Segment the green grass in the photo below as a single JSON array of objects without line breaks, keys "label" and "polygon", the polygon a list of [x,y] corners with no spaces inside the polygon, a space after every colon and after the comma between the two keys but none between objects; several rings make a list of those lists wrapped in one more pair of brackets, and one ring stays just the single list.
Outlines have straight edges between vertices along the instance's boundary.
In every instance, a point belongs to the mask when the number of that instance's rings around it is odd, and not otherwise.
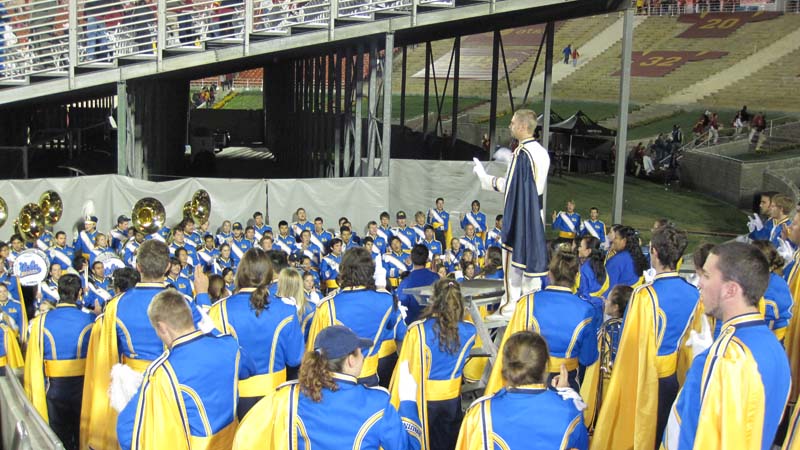
[{"label": "green grass", "polygon": [[241,91],[225,105],[223,109],[230,110],[254,110],[263,108],[262,100],[263,92],[255,90],[257,91]]},{"label": "green grass", "polygon": [[[633,227],[640,231],[644,242],[650,239],[650,230],[655,220],[664,217],[669,218],[680,228],[689,232],[689,248],[686,252],[691,252],[701,242],[722,242],[732,238],[728,236],[711,236],[702,233],[733,233],[740,234],[746,231],[746,214],[734,207],[705,195],[682,189],[665,190],[662,184],[628,177],[624,187],[623,223]],[[593,206],[600,208],[600,216],[607,226],[612,226],[611,207],[613,195],[613,177],[598,175],[583,175],[559,178],[554,176],[548,177],[548,188],[546,222],[550,224],[552,210],[564,210],[567,199],[575,199],[576,209],[582,216],[588,217],[589,208]]]},{"label": "green grass", "polygon": [[[424,96],[406,96],[405,103],[406,107],[405,118],[409,119],[423,115],[424,109]],[[485,99],[474,97],[459,97],[459,112],[487,101]],[[449,117],[452,115],[452,96],[445,97],[442,109],[442,115]],[[399,119],[400,115],[400,95],[393,95],[393,102],[392,115],[394,119]],[[429,100],[429,114],[435,116],[438,109],[435,98],[431,92]],[[439,102],[442,101],[440,97]]]}]

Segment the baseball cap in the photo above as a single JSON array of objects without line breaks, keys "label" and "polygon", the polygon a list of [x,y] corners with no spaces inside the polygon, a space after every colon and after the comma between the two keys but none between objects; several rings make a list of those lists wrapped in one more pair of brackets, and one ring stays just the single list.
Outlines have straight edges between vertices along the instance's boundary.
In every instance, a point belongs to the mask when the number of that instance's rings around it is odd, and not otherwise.
[{"label": "baseball cap", "polygon": [[95,216],[90,216],[86,218],[84,222],[87,223],[96,223],[98,222],[98,218]]},{"label": "baseball cap", "polygon": [[328,359],[337,359],[351,354],[356,348],[367,349],[373,346],[372,340],[359,338],[352,330],[344,326],[339,325],[335,325],[323,329],[317,336],[314,342],[314,351],[323,355]]},{"label": "baseball cap", "polygon": [[406,214],[403,210],[397,212],[396,217],[398,219],[404,219],[406,218]]},{"label": "baseball cap", "polygon": [[130,222],[131,220],[129,217],[123,214],[124,215],[120,215],[117,219],[117,223],[120,224],[118,223]]},{"label": "baseball cap", "polygon": [[236,222],[232,225],[232,229],[237,229],[241,230],[243,228],[241,223],[240,222]]}]

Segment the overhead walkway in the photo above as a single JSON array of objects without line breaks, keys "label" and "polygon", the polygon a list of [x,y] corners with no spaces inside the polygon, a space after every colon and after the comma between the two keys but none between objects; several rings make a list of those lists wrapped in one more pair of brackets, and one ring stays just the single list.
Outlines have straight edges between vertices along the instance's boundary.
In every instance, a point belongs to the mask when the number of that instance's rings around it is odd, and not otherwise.
[{"label": "overhead walkway", "polygon": [[151,5],[124,7],[124,0],[92,8],[77,0],[62,4],[49,0],[40,0],[23,7],[9,8],[4,18],[11,26],[15,37],[4,44],[0,74],[0,105],[54,95],[92,89],[112,92],[116,82],[152,77],[201,76],[258,66],[265,56],[303,53],[313,48],[394,33],[396,42],[416,42],[474,32],[487,31],[559,19],[607,13],[622,8],[620,0],[605,2],[582,0],[410,0],[389,1],[369,0],[289,0],[266,9],[253,0],[246,0],[223,6],[212,0],[193,2],[193,10],[181,3],[159,0]]}]

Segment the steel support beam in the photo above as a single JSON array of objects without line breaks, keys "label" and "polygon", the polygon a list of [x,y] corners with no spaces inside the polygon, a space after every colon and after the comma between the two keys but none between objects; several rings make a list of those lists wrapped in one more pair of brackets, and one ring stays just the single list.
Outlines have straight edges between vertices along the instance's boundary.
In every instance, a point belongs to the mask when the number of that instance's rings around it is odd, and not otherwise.
[{"label": "steel support beam", "polygon": [[428,132],[429,104],[430,98],[429,94],[430,74],[431,66],[433,63],[431,55],[432,54],[431,47],[431,42],[427,41],[425,44],[425,62],[424,90],[423,101],[423,140]]},{"label": "steel support beam", "polygon": [[[549,22],[546,26],[545,76],[543,92],[544,98],[544,105],[542,131],[541,141],[544,148],[549,150],[551,106],[552,98],[552,75],[554,51],[554,22]],[[542,208],[545,218],[547,217],[547,185],[545,184],[544,192],[541,193],[542,197]]]},{"label": "steel support beam", "polygon": [[383,176],[388,176],[390,167],[392,120],[393,94],[392,75],[393,67],[394,33],[387,33],[385,39],[385,49],[383,75],[383,125],[380,174]]},{"label": "steel support beam", "polygon": [[128,137],[127,133],[128,129],[127,123],[128,113],[127,82],[123,81],[117,83],[117,112],[116,116],[117,128],[117,175],[128,176],[127,157],[127,141]]},{"label": "steel support beam", "polygon": [[370,43],[369,56],[369,70],[368,93],[368,126],[367,149],[367,159],[366,176],[374,176],[374,161],[376,154],[376,147],[378,143],[377,112],[378,103],[377,80],[377,42],[373,39]]},{"label": "steel support beam", "polygon": [[361,157],[363,153],[362,146],[362,132],[363,120],[362,116],[363,102],[363,67],[364,45],[360,42],[357,47],[355,66],[355,85],[356,89],[355,102],[355,116],[353,160],[353,164],[354,168],[353,173],[354,176],[362,176],[361,167]]},{"label": "steel support beam", "polygon": [[401,131],[405,126],[405,106],[406,93],[407,71],[407,47],[405,44],[402,49],[402,57],[400,95],[400,111],[399,124]]},{"label": "steel support beam", "polygon": [[622,223],[623,203],[623,194],[625,171],[625,164],[627,153],[627,136],[628,114],[630,95],[630,87],[633,32],[634,10],[630,7],[625,10],[623,27],[622,46],[622,60],[621,65],[619,110],[616,146],[616,155],[612,210],[612,223]]},{"label": "steel support beam", "polygon": [[451,141],[447,144],[451,147],[454,146],[458,130],[459,95],[460,60],[461,41],[461,37],[457,36],[454,42],[453,59],[454,67],[452,103],[451,128]]},{"label": "steel support beam", "polygon": [[498,97],[497,92],[498,84],[499,56],[500,34],[500,30],[495,30],[493,37],[492,64],[492,75],[490,91],[491,98],[490,99],[489,136],[490,143],[489,156],[489,160],[491,160],[495,152],[497,145],[496,127],[497,121],[497,105]]}]

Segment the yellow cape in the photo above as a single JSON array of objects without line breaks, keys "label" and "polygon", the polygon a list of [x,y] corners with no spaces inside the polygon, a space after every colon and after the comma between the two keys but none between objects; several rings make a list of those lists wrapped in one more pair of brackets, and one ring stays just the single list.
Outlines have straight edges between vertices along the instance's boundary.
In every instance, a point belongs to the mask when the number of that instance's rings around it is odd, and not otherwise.
[{"label": "yellow cape", "polygon": [[492,395],[505,386],[505,382],[502,377],[503,357],[503,352],[506,341],[512,335],[517,332],[527,330],[533,330],[538,332],[538,325],[529,321],[533,314],[534,302],[533,304],[534,294],[529,294],[519,299],[517,303],[512,317],[507,326],[499,347],[497,356],[492,369],[485,391],[485,395]]},{"label": "yellow cape", "polygon": [[1,322],[0,325],[4,332],[4,343],[6,354],[6,366],[15,369],[19,368],[24,366],[24,359],[23,359],[19,344],[16,338],[16,333],[11,328]]},{"label": "yellow cape", "polygon": [[26,352],[26,361],[24,373],[24,386],[26,394],[36,410],[47,423],[49,421],[46,397],[43,354],[44,354],[44,321],[46,314],[43,314],[34,318],[31,322],[30,336]]},{"label": "yellow cape", "polygon": [[164,354],[161,360],[161,364],[154,363],[145,373],[136,409],[131,446],[131,450],[156,450],[160,449],[179,450],[187,450],[191,448],[190,439],[189,420],[185,413],[185,407],[182,395],[175,395],[178,390],[178,382]]},{"label": "yellow cape", "polygon": [[[763,423],[765,412],[765,392],[756,362],[750,351],[735,338],[733,325],[722,330],[720,336],[708,355],[717,354],[716,358],[709,356],[706,360],[703,370],[703,388],[701,392],[702,402],[695,438],[694,449],[729,449],[736,448],[747,449],[760,448],[762,443]],[[721,348],[722,358],[718,353]]]},{"label": "yellow cape", "polygon": [[[455,450],[484,450],[488,448],[495,448],[496,439],[492,430],[491,399],[484,399],[481,401],[476,401],[467,411],[461,425]],[[486,442],[487,438],[489,438],[489,442]]]},{"label": "yellow cape", "polygon": [[118,413],[111,407],[108,392],[110,381],[110,375],[113,365],[119,362],[119,351],[117,343],[116,324],[119,295],[107,303],[104,314],[98,318],[93,326],[87,353],[86,370],[82,403],[80,433],[80,450],[86,450],[90,445],[93,450],[111,450],[119,448],[116,432],[116,425]]},{"label": "yellow cape", "polygon": [[789,322],[784,340],[785,348],[789,359],[792,383],[789,398],[789,404],[794,404],[797,400],[800,389],[800,320],[796,320],[800,317],[800,249],[795,253],[794,260],[794,265],[787,279],[791,295],[794,300],[792,307],[792,318]]},{"label": "yellow cape", "polygon": [[418,412],[423,429],[421,446],[421,450],[428,450],[430,442],[428,424],[427,395],[431,356],[430,351],[426,345],[426,337],[423,322],[419,321],[412,324],[409,328],[402,346],[390,385],[391,403],[397,410],[400,405],[398,373],[397,369],[403,361],[408,361],[409,370],[417,384],[417,394],[416,403]]},{"label": "yellow cape", "polygon": [[290,411],[296,412],[299,399],[299,387],[295,383],[285,386],[269,394],[259,401],[247,414],[242,421],[237,431],[233,444],[233,450],[249,450],[253,449],[274,450],[284,450],[290,447],[289,442],[293,443],[290,448],[297,448],[298,433],[295,417],[291,417]]},{"label": "yellow cape", "polygon": [[795,408],[793,413],[789,424],[788,433],[782,446],[780,450],[800,450],[800,429],[798,429],[798,423],[800,420],[800,408]]},{"label": "yellow cape", "polygon": [[629,305],[608,389],[602,404],[590,448],[599,450],[614,449],[651,449],[655,447],[656,425],[658,405],[658,375],[656,366],[657,346],[655,313],[657,306],[654,292],[651,286],[645,286],[635,291]]}]

